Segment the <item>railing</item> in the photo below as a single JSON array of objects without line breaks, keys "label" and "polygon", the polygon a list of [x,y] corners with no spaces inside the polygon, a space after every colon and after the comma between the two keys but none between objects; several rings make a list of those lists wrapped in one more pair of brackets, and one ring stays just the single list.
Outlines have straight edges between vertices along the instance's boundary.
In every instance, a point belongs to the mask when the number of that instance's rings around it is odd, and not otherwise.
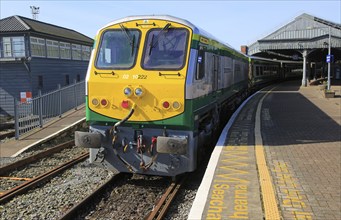
[{"label": "railing", "polygon": [[61,88],[58,84],[58,90],[44,94],[39,91],[38,96],[33,98],[27,102],[21,103],[15,100],[14,110],[15,122],[15,138],[19,140],[19,136],[24,134],[33,129],[39,127],[41,127],[49,121],[57,117],[61,117],[63,113],[64,113],[74,108],[75,110],[80,105],[84,103],[85,99],[85,81],[81,81],[72,85]]}]

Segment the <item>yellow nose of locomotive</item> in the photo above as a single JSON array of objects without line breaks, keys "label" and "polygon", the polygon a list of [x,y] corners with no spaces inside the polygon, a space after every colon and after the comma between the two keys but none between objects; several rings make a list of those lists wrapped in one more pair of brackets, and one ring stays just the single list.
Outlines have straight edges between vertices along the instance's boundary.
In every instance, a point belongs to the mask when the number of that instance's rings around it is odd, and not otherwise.
[{"label": "yellow nose of locomotive", "polygon": [[97,37],[94,53],[90,62],[91,67],[88,72],[88,106],[92,113],[97,117],[104,116],[119,120],[125,117],[129,112],[133,105],[136,105],[134,113],[129,120],[134,121],[149,121],[160,120],[174,117],[184,112],[185,94],[185,83],[190,47],[191,29],[184,25],[164,20],[133,20],[109,25],[100,31]]}]

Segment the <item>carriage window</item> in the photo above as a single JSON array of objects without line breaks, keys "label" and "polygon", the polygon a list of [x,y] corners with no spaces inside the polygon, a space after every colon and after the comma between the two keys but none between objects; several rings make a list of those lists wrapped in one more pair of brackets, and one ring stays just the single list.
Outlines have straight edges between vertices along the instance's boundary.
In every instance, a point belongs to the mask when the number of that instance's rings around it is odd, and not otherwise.
[{"label": "carriage window", "polygon": [[205,51],[201,50],[199,50],[197,63],[196,74],[196,80],[200,80],[200,79],[204,78],[205,74],[205,61],[204,63],[205,55]]},{"label": "carriage window", "polygon": [[260,67],[258,66],[256,66],[256,76],[259,76],[260,74]]},{"label": "carriage window", "polygon": [[179,70],[184,67],[188,42],[188,38],[189,34],[187,29],[183,28],[169,28],[170,24],[168,24],[162,29],[153,29],[147,34],[147,38],[145,46],[144,53],[142,61],[142,68],[151,70],[153,69],[174,70]]},{"label": "carriage window", "polygon": [[100,45],[97,56],[96,67],[102,69],[128,69],[132,67],[135,63],[137,51],[140,35],[140,31],[135,29],[126,29],[122,24],[120,29],[106,31],[103,35],[101,39]]}]

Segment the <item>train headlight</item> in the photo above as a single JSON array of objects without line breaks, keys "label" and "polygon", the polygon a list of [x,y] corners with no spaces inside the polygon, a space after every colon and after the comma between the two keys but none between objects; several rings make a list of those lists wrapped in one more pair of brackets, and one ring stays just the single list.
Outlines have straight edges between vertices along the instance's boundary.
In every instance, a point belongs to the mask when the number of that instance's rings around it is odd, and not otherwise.
[{"label": "train headlight", "polygon": [[132,94],[132,89],[129,87],[124,88],[124,92],[123,90],[125,96],[130,97]]},{"label": "train headlight", "polygon": [[96,108],[99,104],[99,100],[97,98],[93,98],[91,101],[92,105],[96,106]]},{"label": "train headlight", "polygon": [[144,92],[142,88],[139,87],[135,89],[135,96],[140,97],[144,94]]},{"label": "train headlight", "polygon": [[172,105],[172,107],[176,110],[180,109],[181,105],[179,102],[175,101],[174,101]]}]

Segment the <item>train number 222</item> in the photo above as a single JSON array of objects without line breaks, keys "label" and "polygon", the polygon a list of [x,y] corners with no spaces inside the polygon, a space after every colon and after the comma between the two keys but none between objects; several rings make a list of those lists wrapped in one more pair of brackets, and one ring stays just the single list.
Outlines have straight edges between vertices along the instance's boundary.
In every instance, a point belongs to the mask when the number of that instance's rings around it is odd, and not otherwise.
[{"label": "train number 222", "polygon": [[[147,79],[147,75],[132,75],[132,79]],[[121,77],[124,79],[129,79],[129,75],[127,74],[125,74]]]}]

